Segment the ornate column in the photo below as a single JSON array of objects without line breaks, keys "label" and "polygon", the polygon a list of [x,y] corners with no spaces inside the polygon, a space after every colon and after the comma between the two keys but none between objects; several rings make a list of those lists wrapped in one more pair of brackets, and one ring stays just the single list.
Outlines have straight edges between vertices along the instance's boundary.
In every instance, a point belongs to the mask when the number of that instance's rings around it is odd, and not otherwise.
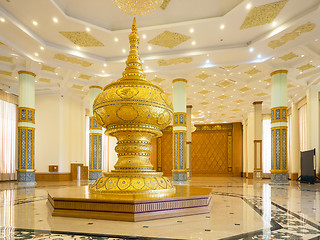
[{"label": "ornate column", "polygon": [[290,163],[289,165],[291,170],[291,180],[295,181],[298,177],[298,175],[300,168],[300,156],[299,135],[299,115],[297,103],[292,102],[291,107],[291,113],[290,132],[290,136],[291,140],[290,145],[291,159],[289,159]]},{"label": "ornate column", "polygon": [[178,184],[182,184],[186,183],[187,179],[187,173],[186,154],[187,156],[186,145],[187,132],[186,121],[186,88],[187,80],[183,79],[174,79],[173,82],[173,106],[174,110],[173,125],[173,148],[174,146],[173,153],[173,181]]},{"label": "ornate column", "polygon": [[98,86],[90,86],[89,89],[90,98],[89,115],[90,122],[89,129],[89,180],[95,180],[100,177],[102,176],[102,128],[97,122],[93,115],[93,105],[94,101],[98,95],[102,92],[102,87]]},{"label": "ornate column", "polygon": [[187,116],[186,114],[187,122],[186,120],[187,126],[187,132],[186,147],[187,155],[186,157],[187,165],[186,167],[188,172],[186,173],[188,174],[187,177],[189,179],[191,179],[191,152],[192,134],[192,126],[191,117],[192,105],[187,105]]},{"label": "ornate column", "polygon": [[17,171],[18,175],[18,182],[26,184],[36,184],[35,181],[34,145],[35,129],[35,74],[31,72],[25,71],[19,71],[19,102],[18,133],[18,167]]},{"label": "ornate column", "polygon": [[254,108],[254,177],[260,179],[262,178],[262,101],[255,101],[257,102],[253,102]]},{"label": "ornate column", "polygon": [[271,184],[288,184],[287,156],[287,74],[288,70],[279,70],[271,73],[271,138]]}]

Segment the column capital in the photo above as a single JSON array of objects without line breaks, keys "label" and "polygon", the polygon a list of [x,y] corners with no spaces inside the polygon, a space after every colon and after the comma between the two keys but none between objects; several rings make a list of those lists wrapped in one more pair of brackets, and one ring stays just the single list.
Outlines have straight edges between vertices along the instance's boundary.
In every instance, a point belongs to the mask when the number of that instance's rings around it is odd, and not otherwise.
[{"label": "column capital", "polygon": [[190,105],[185,106],[188,108],[192,108],[194,106]]},{"label": "column capital", "polygon": [[288,73],[288,70],[277,70],[273,72],[269,75],[272,76],[279,73]]},{"label": "column capital", "polygon": [[100,86],[96,85],[92,85],[88,87],[90,88],[89,89],[93,88],[97,88],[102,90],[104,89]]},{"label": "column capital", "polygon": [[36,77],[36,74],[32,72],[23,70],[19,71],[18,72],[19,76],[21,74],[26,74],[30,75],[34,77]]},{"label": "column capital", "polygon": [[179,81],[187,83],[187,80],[182,78],[176,78],[178,79],[174,79],[172,82],[172,83],[179,82]]},{"label": "column capital", "polygon": [[256,101],[252,103],[254,105],[258,104],[262,104],[264,102],[262,101]]}]

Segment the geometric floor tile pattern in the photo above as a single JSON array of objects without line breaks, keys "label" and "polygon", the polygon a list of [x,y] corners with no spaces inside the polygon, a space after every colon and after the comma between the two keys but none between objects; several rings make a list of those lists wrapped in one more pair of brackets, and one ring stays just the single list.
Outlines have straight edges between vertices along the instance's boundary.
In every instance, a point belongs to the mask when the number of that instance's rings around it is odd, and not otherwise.
[{"label": "geometric floor tile pattern", "polygon": [[13,182],[0,183],[0,239],[53,239],[57,240],[70,239],[78,240],[89,239],[95,240],[109,239],[143,239],[147,240],[158,239],[257,239],[320,239],[320,184],[309,185],[290,182],[290,186],[269,186],[269,180],[249,180],[240,178],[212,177],[194,177],[189,185],[212,188],[213,195],[212,199],[213,203],[211,213],[198,215],[139,222],[121,222],[104,220],[51,217],[47,207],[47,190],[87,185],[86,181],[76,182],[40,182],[34,187],[27,187],[19,186]]}]

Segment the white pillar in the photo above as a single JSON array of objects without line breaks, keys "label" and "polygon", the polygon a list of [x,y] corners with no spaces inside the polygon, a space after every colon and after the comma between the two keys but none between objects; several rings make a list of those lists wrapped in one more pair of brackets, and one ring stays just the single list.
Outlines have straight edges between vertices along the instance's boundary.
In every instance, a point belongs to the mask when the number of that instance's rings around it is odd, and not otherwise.
[{"label": "white pillar", "polygon": [[251,179],[253,178],[254,166],[254,112],[249,112],[248,116],[247,135],[247,178]]},{"label": "white pillar", "polygon": [[187,129],[186,124],[186,90],[187,80],[183,79],[174,79],[173,82],[173,106],[174,110],[173,125],[173,147],[174,145],[173,154],[173,181],[178,184],[186,183],[187,179],[187,175],[186,156],[187,155],[186,146]]},{"label": "white pillar", "polygon": [[102,128],[97,122],[94,116],[93,115],[93,107],[94,101],[98,95],[102,92],[102,87],[98,86],[90,86],[89,89],[90,99],[89,112],[90,110],[89,119],[90,119],[89,136],[89,180],[95,180],[102,176]]},{"label": "white pillar", "polygon": [[290,155],[291,159],[287,159],[290,161],[289,167],[290,165],[290,169],[291,177],[290,175],[291,180],[295,181],[298,177],[300,168],[300,157],[299,136],[299,115],[297,103],[292,103],[291,106],[291,111],[290,132]]},{"label": "white pillar", "polygon": [[31,184],[35,184],[35,172],[34,165],[35,167],[34,154],[35,123],[35,74],[31,72],[27,71],[19,71],[19,107],[18,130],[18,170],[17,168],[18,176],[18,182],[21,183]]},{"label": "white pillar", "polygon": [[257,102],[253,102],[254,110],[254,177],[257,178],[261,179],[262,177],[262,101],[255,101]]},{"label": "white pillar", "polygon": [[192,138],[192,126],[191,117],[192,105],[187,105],[187,139],[186,138],[187,160],[186,158],[187,163],[188,179],[192,178],[191,177],[191,156]]},{"label": "white pillar", "polygon": [[244,121],[243,126],[243,158],[242,171],[242,175],[243,173],[242,177],[247,177],[247,171],[248,173],[247,167],[248,163],[247,165],[247,121],[248,120]]},{"label": "white pillar", "polygon": [[307,90],[307,149],[310,150],[315,148],[316,150],[316,173],[319,174],[319,169],[320,165],[319,158],[319,149],[320,151],[319,145],[320,141],[319,140],[319,123],[320,125],[319,117],[320,119],[319,112],[319,91],[320,89],[318,87],[312,86],[312,90],[311,88]]},{"label": "white pillar", "polygon": [[271,184],[288,184],[287,156],[287,74],[288,70],[279,70],[271,73]]}]

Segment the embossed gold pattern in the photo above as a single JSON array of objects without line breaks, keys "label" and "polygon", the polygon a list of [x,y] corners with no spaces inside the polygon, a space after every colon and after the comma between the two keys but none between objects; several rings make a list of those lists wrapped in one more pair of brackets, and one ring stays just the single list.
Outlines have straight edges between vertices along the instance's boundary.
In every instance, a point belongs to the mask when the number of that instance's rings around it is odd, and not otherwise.
[{"label": "embossed gold pattern", "polygon": [[11,57],[4,56],[0,56],[0,61],[9,62],[9,63],[13,63],[13,58]]},{"label": "embossed gold pattern", "polygon": [[91,76],[89,75],[81,74],[77,77],[79,78],[87,80],[90,80]]},{"label": "embossed gold pattern", "polygon": [[52,72],[55,72],[55,69],[57,68],[45,65],[42,65],[41,70]]},{"label": "embossed gold pattern", "polygon": [[219,68],[226,70],[230,70],[235,68],[239,66],[240,65],[232,65],[228,66],[222,66]]},{"label": "embossed gold pattern", "polygon": [[240,90],[238,91],[245,92],[251,89],[252,88],[244,87],[237,90]]},{"label": "embossed gold pattern", "polygon": [[165,31],[154,38],[147,43],[151,44],[169,48],[173,48],[186,41],[190,39],[192,37],[185,35],[168,31]]},{"label": "embossed gold pattern", "polygon": [[261,72],[261,71],[255,68],[253,68],[245,72],[243,73],[245,73],[252,76],[253,75],[258,73]]},{"label": "embossed gold pattern", "polygon": [[164,81],[165,81],[165,79],[157,77],[156,77],[151,81],[155,82],[160,83]]},{"label": "embossed gold pattern", "polygon": [[284,61],[288,61],[294,58],[298,57],[298,55],[292,52],[289,53],[279,57],[281,59]]},{"label": "embossed gold pattern", "polygon": [[51,82],[51,80],[46,78],[40,78],[39,80],[40,82],[49,83]]},{"label": "embossed gold pattern", "polygon": [[209,78],[211,75],[212,77],[212,75],[204,73],[199,74],[201,75],[195,76],[198,78],[204,80],[207,78]]},{"label": "embossed gold pattern", "polygon": [[165,60],[158,60],[158,64],[159,66],[163,66],[176,65],[182,63],[188,63],[192,62],[192,57],[184,57],[180,58],[177,58]]},{"label": "embossed gold pattern", "polygon": [[217,82],[216,85],[217,86],[224,88],[227,87],[234,85],[236,82],[230,79],[226,79],[228,80],[222,80]]},{"label": "embossed gold pattern", "polygon": [[277,16],[288,1],[289,0],[282,0],[284,1],[280,1],[264,5],[257,7],[252,8],[246,17],[243,23],[240,28],[241,30],[257,26],[260,26],[268,23],[272,23]]},{"label": "embossed gold pattern", "polygon": [[83,86],[81,85],[79,85],[73,84],[72,88],[79,90],[82,90]]},{"label": "embossed gold pattern", "polygon": [[309,22],[305,24],[298,27],[291,32],[289,33],[284,34],[280,39],[271,41],[268,44],[269,47],[273,49],[280,47],[290,41],[294,40],[302,34],[305,33],[312,31],[315,28],[316,24]]},{"label": "embossed gold pattern", "polygon": [[307,70],[311,68],[312,68],[316,67],[312,65],[308,63],[308,64],[303,65],[299,67],[296,68],[301,71],[302,71],[302,72]]},{"label": "embossed gold pattern", "polygon": [[163,2],[160,7],[162,10],[165,10],[167,7],[171,0],[163,0]]},{"label": "embossed gold pattern", "polygon": [[65,61],[63,62],[68,62],[74,64],[78,64],[84,67],[89,67],[94,63],[91,63],[87,61],[78,59],[79,58],[71,57],[67,56],[63,54],[55,54],[54,58],[58,60]]},{"label": "embossed gold pattern", "polygon": [[103,44],[88,33],[86,32],[60,32],[63,36],[70,40],[71,42],[80,47],[99,47],[104,46]]},{"label": "embossed gold pattern", "polygon": [[163,4],[163,0],[113,0],[113,3],[122,11],[133,16],[143,16],[149,14],[149,13],[154,11],[158,8]]},{"label": "embossed gold pattern", "polygon": [[0,74],[10,76],[11,77],[12,76],[12,72],[7,71],[3,70],[0,70]]},{"label": "embossed gold pattern", "polygon": [[98,95],[93,104],[93,112],[98,124],[106,129],[105,133],[112,136],[116,137],[118,141],[115,149],[118,154],[118,160],[112,172],[104,173],[104,177],[98,178],[94,185],[90,187],[91,192],[97,192],[106,194],[111,198],[117,198],[125,196],[145,196],[151,198],[165,197],[174,194],[175,189],[171,184],[170,180],[162,176],[162,172],[155,172],[150,162],[150,155],[152,150],[150,141],[152,137],[157,137],[162,135],[161,129],[165,128],[171,121],[173,113],[172,104],[161,88],[153,84],[145,78],[145,74],[142,68],[142,63],[138,51],[138,46],[140,37],[137,32],[136,21],[135,18],[132,27],[132,31],[129,36],[130,46],[130,50],[123,77],[115,82],[105,86],[104,91]]}]

